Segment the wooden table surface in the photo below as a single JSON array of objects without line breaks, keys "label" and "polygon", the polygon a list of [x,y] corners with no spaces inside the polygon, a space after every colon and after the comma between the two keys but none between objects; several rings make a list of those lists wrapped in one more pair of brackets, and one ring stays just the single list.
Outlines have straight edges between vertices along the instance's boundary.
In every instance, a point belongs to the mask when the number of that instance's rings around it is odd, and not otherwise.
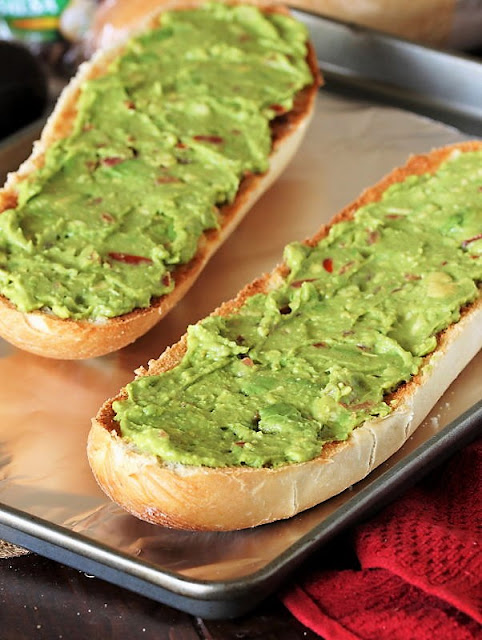
[{"label": "wooden table surface", "polygon": [[236,620],[214,621],[200,619],[158,603],[101,580],[34,554],[8,559],[0,559],[0,640],[83,640],[94,634],[100,640],[120,639],[163,640],[244,640],[252,639],[275,640],[319,640],[319,636],[300,625],[275,596],[271,597],[250,614]]}]

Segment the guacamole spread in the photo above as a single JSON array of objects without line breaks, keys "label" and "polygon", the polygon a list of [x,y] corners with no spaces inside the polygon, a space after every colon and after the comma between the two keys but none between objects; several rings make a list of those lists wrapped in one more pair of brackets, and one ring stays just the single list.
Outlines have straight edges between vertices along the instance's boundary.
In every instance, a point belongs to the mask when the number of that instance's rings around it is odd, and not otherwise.
[{"label": "guacamole spread", "polygon": [[220,226],[219,206],[233,201],[244,174],[265,172],[271,147],[270,120],[292,109],[294,94],[314,80],[305,60],[307,34],[304,26],[284,14],[263,14],[253,6],[230,7],[213,3],[197,9],[164,13],[158,27],[130,41],[120,57],[111,63],[106,73],[84,84],[72,133],[47,150],[44,166],[18,185],[18,205],[0,214],[0,290],[22,313],[44,308],[60,317],[95,320],[117,316],[137,308],[149,306],[153,297],[169,293],[173,287],[172,270],[194,257],[202,232]]},{"label": "guacamole spread", "polygon": [[455,153],[434,175],[413,176],[388,188],[381,201],[359,208],[353,220],[337,223],[315,247],[294,243],[285,248],[284,260],[291,272],[275,290],[248,298],[239,311],[225,317],[210,316],[187,330],[187,352],[178,366],[162,374],[141,377],[127,386],[128,398],[113,404],[122,435],[132,441],[141,451],[157,455],[163,462],[190,465],[272,467],[309,460],[319,455],[324,443],[346,439],[354,428],[370,417],[384,416],[391,411],[385,396],[419,371],[423,357],[435,349],[439,332],[459,319],[461,308],[477,298],[482,274],[482,152]]}]

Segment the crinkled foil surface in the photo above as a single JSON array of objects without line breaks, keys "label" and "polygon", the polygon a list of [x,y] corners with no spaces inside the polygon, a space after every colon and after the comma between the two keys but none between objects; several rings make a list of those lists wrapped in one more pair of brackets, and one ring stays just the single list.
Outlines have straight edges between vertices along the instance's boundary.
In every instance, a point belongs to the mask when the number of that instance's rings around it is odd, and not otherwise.
[{"label": "crinkled foil surface", "polygon": [[[233,296],[241,286],[280,262],[285,243],[312,235],[321,224],[329,220],[339,209],[397,165],[404,163],[408,155],[465,139],[460,132],[430,120],[396,109],[343,99],[321,90],[314,119],[299,153],[277,183],[266,193],[212,260],[188,295],[158,326],[134,344],[114,354],[87,361],[53,361],[19,351],[0,340],[0,502],[65,528],[130,556],[147,561],[158,568],[192,580],[233,580],[247,577],[266,566],[357,493],[363,482],[341,495],[290,520],[246,531],[223,533],[195,533],[171,530],[138,521],[108,500],[94,482],[86,457],[86,440],[92,418],[102,403],[132,378],[134,369],[155,357],[184,333],[186,326],[211,312],[220,302]],[[381,467],[385,470],[480,399],[482,373],[482,353],[478,356],[451,387],[402,451]],[[28,154],[30,140],[13,141],[0,153],[0,170],[15,169],[13,162]]]}]

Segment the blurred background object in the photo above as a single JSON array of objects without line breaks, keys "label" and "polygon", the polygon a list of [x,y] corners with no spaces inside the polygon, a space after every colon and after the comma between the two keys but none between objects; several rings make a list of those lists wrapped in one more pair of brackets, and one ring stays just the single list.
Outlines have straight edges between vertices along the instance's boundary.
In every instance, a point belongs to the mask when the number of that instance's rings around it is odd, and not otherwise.
[{"label": "blurred background object", "polygon": [[[150,13],[162,7],[179,6],[179,0],[127,0],[0,0],[0,139],[45,114],[51,109],[63,87],[80,63],[100,47],[109,47],[125,37],[126,33]],[[287,0],[287,5],[358,25],[366,26],[394,35],[431,46],[469,51],[482,55],[482,0],[344,0]],[[190,4],[199,4],[200,0],[188,0]],[[267,4],[271,0],[259,0]]]},{"label": "blurred background object", "polygon": [[14,42],[0,40],[0,139],[7,136],[43,115],[47,107],[48,97],[48,88],[47,77],[44,67],[40,62],[37,57],[21,44]]},{"label": "blurred background object", "polygon": [[[482,0],[291,0],[287,0],[286,4],[330,17],[380,30],[394,35],[433,46],[468,49],[482,45]],[[127,28],[152,11],[161,6],[170,4],[170,0],[144,0],[137,2],[130,0],[103,0],[95,13],[91,30],[87,36],[87,45],[90,51],[100,46],[109,46],[123,36]]]},{"label": "blurred background object", "polygon": [[[95,0],[0,0],[0,39],[21,45],[36,57],[48,78],[49,88],[49,97],[54,100],[67,80],[75,71],[81,60],[86,58],[82,48],[85,35],[89,28],[97,4]],[[7,63],[7,58],[0,57],[0,66],[3,70]],[[15,64],[15,60],[10,57],[9,62]]]},{"label": "blurred background object", "polygon": [[431,46],[468,49],[482,44],[482,0],[326,0],[291,0],[290,4],[331,17],[358,24]]}]

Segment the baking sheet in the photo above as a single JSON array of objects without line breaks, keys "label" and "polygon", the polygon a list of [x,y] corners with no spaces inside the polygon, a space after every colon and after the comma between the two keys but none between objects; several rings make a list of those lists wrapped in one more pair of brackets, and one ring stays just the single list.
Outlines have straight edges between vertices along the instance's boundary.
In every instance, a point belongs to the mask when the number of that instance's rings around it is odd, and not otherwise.
[{"label": "baking sheet", "polygon": [[[112,355],[81,362],[54,361],[31,355],[0,342],[0,399],[3,415],[0,424],[0,518],[0,536],[195,614],[213,617],[236,614],[252,606],[281,580],[281,576],[319,542],[320,527],[356,502],[371,485],[451,423],[481,399],[482,353],[474,359],[402,450],[366,480],[328,502],[287,521],[239,532],[197,533],[170,530],[138,521],[110,502],[97,487],[89,469],[84,449],[91,419],[104,400],[133,378],[133,370],[153,358],[181,336],[187,325],[203,317],[250,280],[273,267],[280,259],[285,243],[310,236],[339,209],[411,154],[468,138],[466,134],[433,120],[395,108],[333,94],[328,88],[319,93],[314,121],[298,155],[276,184],[259,201],[235,233],[216,254],[191,291],[159,325],[134,344]],[[6,164],[19,153],[19,144],[28,154],[28,136],[11,141],[0,157]]]}]

